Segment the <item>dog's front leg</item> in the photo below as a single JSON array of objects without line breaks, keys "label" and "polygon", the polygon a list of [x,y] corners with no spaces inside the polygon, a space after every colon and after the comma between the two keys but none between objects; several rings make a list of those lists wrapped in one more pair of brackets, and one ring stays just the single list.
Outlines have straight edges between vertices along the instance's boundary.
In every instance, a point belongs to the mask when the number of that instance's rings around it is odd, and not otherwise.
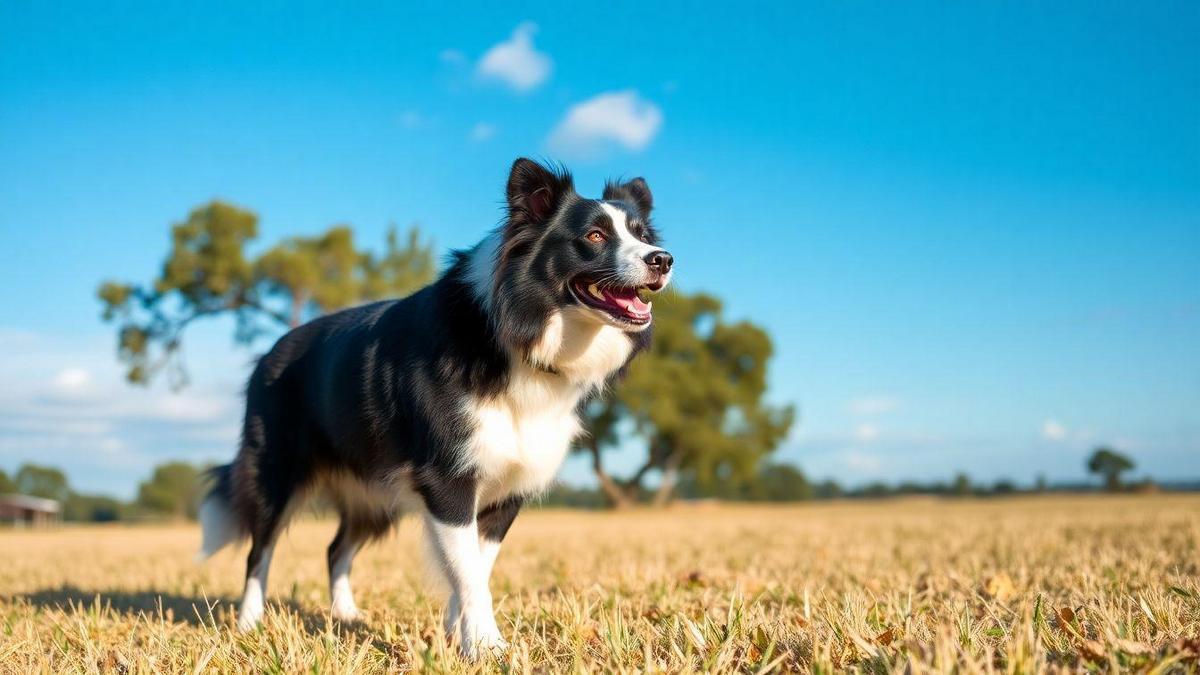
[{"label": "dog's front leg", "polygon": [[[480,532],[476,516],[474,494],[472,490],[469,504],[453,505],[442,503],[429,505],[425,519],[426,536],[434,557],[451,589],[451,596],[446,618],[446,632],[457,640],[464,655],[475,659],[481,652],[504,647],[504,642],[495,621],[487,576],[489,564],[480,547]],[[452,498],[444,491],[438,491],[437,499]],[[462,492],[455,496],[462,500]]]}]

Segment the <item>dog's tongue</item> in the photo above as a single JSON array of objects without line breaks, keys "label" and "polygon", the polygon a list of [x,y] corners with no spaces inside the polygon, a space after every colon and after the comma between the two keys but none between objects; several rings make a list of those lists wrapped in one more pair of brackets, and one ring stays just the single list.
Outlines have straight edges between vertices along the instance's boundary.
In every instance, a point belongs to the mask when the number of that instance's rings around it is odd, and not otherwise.
[{"label": "dog's tongue", "polygon": [[644,316],[650,313],[651,306],[640,299],[635,289],[631,289],[627,291],[609,291],[606,293],[609,297],[610,301],[630,315],[637,316]]}]

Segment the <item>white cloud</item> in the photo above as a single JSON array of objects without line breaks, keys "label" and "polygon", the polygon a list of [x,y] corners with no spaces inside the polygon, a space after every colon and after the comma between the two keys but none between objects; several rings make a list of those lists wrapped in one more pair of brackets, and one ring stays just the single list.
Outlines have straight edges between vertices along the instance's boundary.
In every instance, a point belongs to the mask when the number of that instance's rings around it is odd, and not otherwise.
[{"label": "white cloud", "polygon": [[86,368],[70,367],[61,370],[56,374],[52,382],[52,387],[56,393],[66,397],[75,397],[87,394],[92,384],[92,375]]},{"label": "white cloud", "polygon": [[865,443],[869,443],[875,440],[879,437],[880,431],[876,425],[869,423],[863,423],[854,429],[854,437],[858,442]]},{"label": "white cloud", "polygon": [[536,23],[524,22],[515,28],[509,39],[492,46],[481,58],[477,67],[477,72],[481,77],[502,81],[517,91],[528,91],[543,83],[548,77],[552,69],[552,60],[547,54],[538,51],[534,46],[532,38],[537,29]]},{"label": "white cloud", "polygon": [[854,399],[849,402],[848,408],[851,413],[858,416],[868,416],[886,413],[893,411],[900,407],[900,400],[894,397],[883,395],[875,395],[871,396],[866,396]]},{"label": "white cloud", "polygon": [[609,144],[615,144],[631,151],[641,150],[651,142],[661,128],[663,117],[660,107],[649,101],[641,98],[634,90],[603,93],[571,107],[564,118],[549,135],[548,144],[555,152],[573,155],[584,155],[595,154]]},{"label": "white cloud", "polygon": [[1065,440],[1068,434],[1068,430],[1064,425],[1053,419],[1048,419],[1042,424],[1041,435],[1044,439],[1055,442]]},{"label": "white cloud", "polygon": [[471,129],[469,136],[472,141],[479,142],[483,142],[489,140],[495,136],[497,130],[494,124],[483,122],[478,122]]},{"label": "white cloud", "polygon": [[64,469],[75,489],[130,496],[155,464],[174,459],[197,462],[228,459],[236,450],[242,410],[241,385],[250,368],[246,352],[231,352],[224,343],[211,351],[198,341],[189,352],[193,384],[180,393],[168,393],[160,383],[150,388],[130,386],[113,354],[110,337],[58,337],[42,335],[33,340],[0,327],[0,351],[12,354],[12,347],[20,346],[21,359],[0,360],[0,468],[11,471],[25,461],[53,465]]}]

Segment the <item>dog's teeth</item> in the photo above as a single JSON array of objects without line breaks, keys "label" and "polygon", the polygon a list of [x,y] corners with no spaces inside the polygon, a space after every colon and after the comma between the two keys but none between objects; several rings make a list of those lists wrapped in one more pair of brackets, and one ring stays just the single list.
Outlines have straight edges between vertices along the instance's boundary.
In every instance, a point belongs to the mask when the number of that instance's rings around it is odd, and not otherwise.
[{"label": "dog's teeth", "polygon": [[602,294],[599,291],[596,284],[594,283],[588,286],[588,289],[591,294],[598,299],[603,300],[604,298]]},{"label": "dog's teeth", "polygon": [[644,304],[646,304],[646,311],[649,312],[652,310],[652,301],[648,301]]}]

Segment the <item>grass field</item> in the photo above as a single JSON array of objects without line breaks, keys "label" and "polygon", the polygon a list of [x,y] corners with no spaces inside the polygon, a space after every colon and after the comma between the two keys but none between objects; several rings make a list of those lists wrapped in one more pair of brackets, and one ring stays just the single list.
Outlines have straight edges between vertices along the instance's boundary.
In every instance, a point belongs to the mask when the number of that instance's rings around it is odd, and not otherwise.
[{"label": "grass field", "polygon": [[440,632],[441,599],[426,584],[416,522],[405,522],[397,535],[359,556],[353,578],[366,623],[339,627],[328,622],[323,550],[333,532],[332,522],[310,521],[295,524],[278,546],[270,581],[271,602],[263,628],[244,636],[233,631],[233,608],[241,583],[244,550],[225,552],[202,566],[191,561],[199,539],[197,527],[88,527],[35,532],[0,531],[0,668],[5,672],[193,672],[602,671],[898,671],[926,672],[1082,670],[1196,672],[1200,667],[1200,500],[1195,495],[815,504],[789,507],[687,506],[660,512],[602,513],[531,511],[521,515],[502,553],[493,579],[499,622],[513,647],[502,658],[478,664],[460,662]]}]

